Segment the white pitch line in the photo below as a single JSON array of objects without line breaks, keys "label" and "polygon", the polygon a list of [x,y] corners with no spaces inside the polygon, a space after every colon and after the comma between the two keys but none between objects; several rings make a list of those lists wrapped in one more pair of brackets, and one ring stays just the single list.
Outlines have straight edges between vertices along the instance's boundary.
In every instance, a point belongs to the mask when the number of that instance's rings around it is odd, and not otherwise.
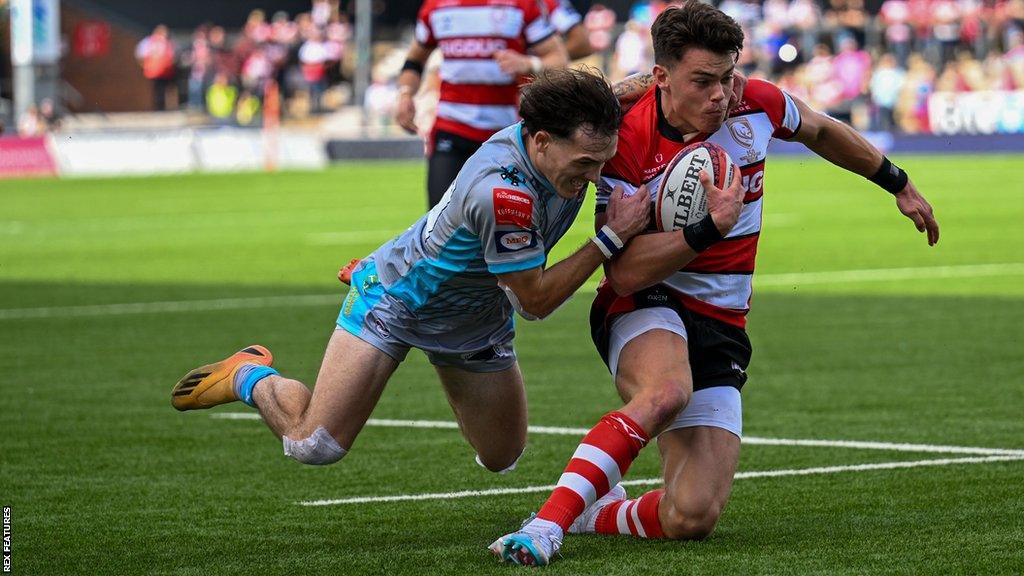
[{"label": "white pitch line", "polygon": [[855,282],[893,281],[906,280],[982,277],[1024,275],[1024,263],[997,263],[995,264],[960,265],[947,266],[849,270],[772,274],[759,276],[755,274],[753,281],[755,286],[784,286],[814,284],[825,284]]},{"label": "white pitch line", "polygon": [[[1024,460],[1024,455],[975,457],[866,464],[795,469],[740,472],[735,474],[734,479],[768,478],[794,476],[802,476],[878,470],[905,469],[930,466],[941,466],[1012,461]],[[407,501],[446,500],[474,497],[548,492],[554,489],[554,485],[507,488],[440,493],[410,494],[387,496],[373,496],[336,499],[327,499],[296,502],[303,506],[325,506],[370,503],[381,503]],[[623,481],[622,484],[628,486],[659,485],[663,483],[663,478],[642,479]]]},{"label": "white pitch line", "polygon": [[[745,437],[741,440],[744,444],[757,445],[813,447],[827,447],[907,452],[962,454],[997,456],[1024,457],[1024,450],[976,447],[970,447],[864,441],[834,440],[795,439],[751,437]],[[449,421],[376,419],[372,418],[367,421],[367,426],[430,429],[458,429],[458,423]],[[586,428],[535,426],[528,426],[528,432],[536,434],[558,435],[582,437],[590,430]],[[254,412],[227,412],[211,414],[211,418],[234,420],[260,420],[259,414]]]},{"label": "white pitch line", "polygon": [[[152,302],[0,309],[0,320],[10,320],[79,317],[95,317],[137,314],[197,312],[229,310],[277,308],[336,304],[340,305],[343,290],[340,286],[337,293],[197,300]],[[758,287],[840,283],[1005,276],[1024,275],[1024,263],[990,264],[905,268],[848,270],[754,275],[754,285]],[[581,291],[590,292],[599,284],[595,281],[589,281],[581,287]]]},{"label": "white pitch line", "polygon": [[336,303],[340,306],[342,295],[340,290],[336,294],[304,295],[197,300],[131,303],[73,306],[62,306],[14,309],[0,309],[0,320],[54,318],[127,315],[132,314],[192,312],[324,305]]}]

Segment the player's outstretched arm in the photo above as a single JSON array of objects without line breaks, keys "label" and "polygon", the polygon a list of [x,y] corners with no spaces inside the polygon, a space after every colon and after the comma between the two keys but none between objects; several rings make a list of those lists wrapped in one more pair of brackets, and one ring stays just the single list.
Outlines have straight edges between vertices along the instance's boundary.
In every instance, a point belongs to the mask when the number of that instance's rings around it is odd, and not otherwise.
[{"label": "player's outstretched arm", "polygon": [[920,232],[926,233],[929,245],[937,244],[939,237],[939,227],[930,205],[905,173],[886,159],[882,153],[851,127],[814,110],[794,96],[801,118],[800,128],[793,139],[802,143],[818,155],[840,167],[869,179],[886,189],[894,195],[898,209],[913,222]]},{"label": "player's outstretched arm", "polygon": [[498,283],[505,289],[518,312],[526,319],[543,319],[565,302],[609,256],[608,242],[618,241],[618,245],[623,245],[646,228],[649,216],[649,200],[646,194],[636,194],[624,197],[621,187],[612,194],[607,213],[605,228],[601,229],[597,236],[570,256],[547,269],[542,266],[524,271],[498,275]]},{"label": "player's outstretched arm", "polygon": [[410,49],[405,63],[397,81],[398,89],[398,99],[395,111],[395,122],[410,134],[415,134],[419,131],[415,123],[416,112],[414,98],[420,87],[424,66],[433,50],[414,40]]},{"label": "player's outstretched arm", "polygon": [[[699,252],[688,243],[686,234],[682,229],[677,231],[646,234],[638,236],[632,240],[624,251],[605,265],[606,278],[617,294],[628,295],[663,281],[698,256]],[[743,206],[744,191],[738,167],[729,186],[725,190],[715,187],[705,171],[700,174],[701,183],[708,192],[708,209],[721,240],[736,224]],[[599,214],[595,219],[595,226],[599,227],[604,224],[604,214]],[[646,186],[641,186],[636,195],[648,196]]]}]

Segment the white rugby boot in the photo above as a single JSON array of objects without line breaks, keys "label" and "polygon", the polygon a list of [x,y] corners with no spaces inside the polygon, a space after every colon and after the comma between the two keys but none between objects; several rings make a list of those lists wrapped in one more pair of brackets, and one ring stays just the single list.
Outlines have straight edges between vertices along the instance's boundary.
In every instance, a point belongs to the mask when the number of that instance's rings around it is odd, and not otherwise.
[{"label": "white rugby boot", "polygon": [[501,561],[512,564],[526,566],[547,566],[558,552],[562,542],[562,529],[554,522],[533,518],[524,523],[523,527],[519,531],[500,537],[489,546],[489,550],[498,557]]},{"label": "white rugby boot", "polygon": [[615,485],[609,492],[597,500],[584,511],[573,523],[569,528],[568,533],[574,534],[595,533],[595,527],[597,518],[602,509],[609,504],[626,499],[628,494],[625,489],[620,483]]}]

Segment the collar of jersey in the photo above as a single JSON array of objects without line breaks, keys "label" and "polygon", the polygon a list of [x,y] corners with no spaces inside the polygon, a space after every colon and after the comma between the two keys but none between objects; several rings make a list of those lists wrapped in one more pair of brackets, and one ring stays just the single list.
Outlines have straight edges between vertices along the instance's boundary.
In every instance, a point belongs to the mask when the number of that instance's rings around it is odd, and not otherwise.
[{"label": "collar of jersey", "polygon": [[522,155],[525,164],[531,175],[542,184],[542,189],[537,192],[557,195],[554,187],[543,174],[540,173],[533,165],[528,154],[522,137],[523,127],[522,121],[513,126],[514,135],[514,139]]},{"label": "collar of jersey", "polygon": [[671,125],[668,121],[663,112],[660,95],[660,88],[655,87],[655,92],[654,96],[656,103],[658,132],[664,137],[672,141],[684,144],[697,141],[701,133],[697,132],[686,134],[681,133],[681,131]]}]

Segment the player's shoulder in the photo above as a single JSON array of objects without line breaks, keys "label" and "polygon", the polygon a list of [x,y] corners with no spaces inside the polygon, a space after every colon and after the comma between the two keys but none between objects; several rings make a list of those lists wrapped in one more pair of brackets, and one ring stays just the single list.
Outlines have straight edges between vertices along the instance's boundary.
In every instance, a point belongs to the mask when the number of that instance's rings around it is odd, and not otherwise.
[{"label": "player's shoulder", "polygon": [[734,114],[739,113],[752,112],[764,110],[774,110],[785,106],[784,94],[781,88],[769,81],[761,79],[750,78],[744,90],[743,98],[739,105],[733,110]]},{"label": "player's shoulder", "polygon": [[482,145],[480,149],[466,162],[457,179],[457,185],[473,204],[490,204],[498,197],[496,190],[508,190],[510,197],[535,199],[537,195],[531,185],[529,171],[514,139],[516,136],[511,127],[500,131]]},{"label": "player's shoulder", "polygon": [[656,89],[652,86],[625,114],[620,125],[616,156],[605,165],[605,174],[626,181],[638,183],[643,180],[640,170],[643,158],[650,152],[657,137],[657,110]]}]

